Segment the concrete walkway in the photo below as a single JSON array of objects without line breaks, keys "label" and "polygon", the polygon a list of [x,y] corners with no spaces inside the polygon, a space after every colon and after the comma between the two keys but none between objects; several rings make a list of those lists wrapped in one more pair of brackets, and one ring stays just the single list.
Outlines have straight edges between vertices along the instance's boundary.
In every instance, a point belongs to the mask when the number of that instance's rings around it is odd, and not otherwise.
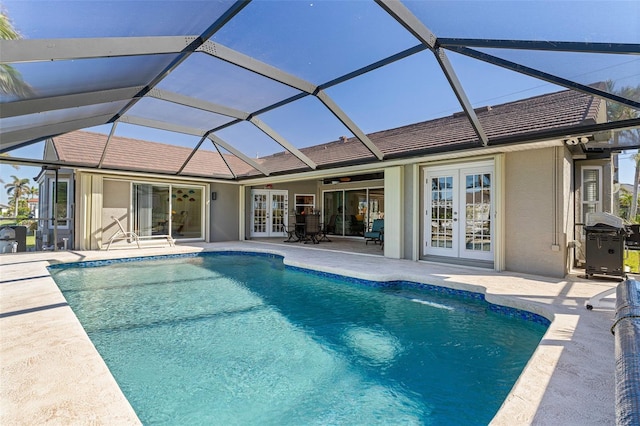
[{"label": "concrete walkway", "polygon": [[551,326],[507,399],[493,421],[494,425],[606,425],[615,423],[614,392],[614,356],[613,337],[609,331],[614,314],[611,304],[589,311],[584,306],[589,298],[618,284],[614,279],[586,280],[571,278],[562,280],[423,262],[387,259],[377,255],[351,254],[304,244],[274,244],[254,241],[187,245],[106,251],[21,253],[0,255],[0,387],[0,425],[62,424],[136,424],[140,422],[46,269],[50,262],[68,262],[217,250],[236,250],[270,252],[284,255],[286,264],[367,279],[388,280],[408,280],[485,293],[488,301],[537,313],[552,320]]}]

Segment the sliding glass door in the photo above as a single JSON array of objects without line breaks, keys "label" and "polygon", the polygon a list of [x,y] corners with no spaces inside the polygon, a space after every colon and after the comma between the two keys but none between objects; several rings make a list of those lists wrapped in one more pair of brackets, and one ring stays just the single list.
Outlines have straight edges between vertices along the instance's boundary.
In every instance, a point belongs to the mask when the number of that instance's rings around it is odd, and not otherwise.
[{"label": "sliding glass door", "polygon": [[204,190],[200,187],[196,187],[171,185],[171,223],[170,227],[172,236],[177,239],[197,238],[198,239],[204,238]]},{"label": "sliding glass door", "polygon": [[164,234],[162,231],[168,223],[170,207],[169,199],[169,186],[137,183],[133,183],[133,209],[134,215],[133,220],[134,228],[134,232],[140,236],[150,236],[156,234]]},{"label": "sliding glass door", "polygon": [[171,235],[177,239],[204,239],[204,231],[203,188],[186,186],[139,183],[133,183],[132,194],[134,232],[142,237],[156,235]]},{"label": "sliding glass door", "polygon": [[346,236],[363,236],[365,231],[369,229],[374,219],[383,218],[384,214],[384,190],[381,188],[366,188],[361,189],[330,191],[323,192],[323,218],[328,233],[333,235]]}]

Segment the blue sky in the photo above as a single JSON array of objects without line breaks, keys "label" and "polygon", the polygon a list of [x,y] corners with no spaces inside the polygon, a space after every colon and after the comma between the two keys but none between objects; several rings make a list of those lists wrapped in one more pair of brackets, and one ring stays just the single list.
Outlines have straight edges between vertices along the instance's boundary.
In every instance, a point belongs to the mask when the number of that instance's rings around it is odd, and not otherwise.
[{"label": "blue sky", "polygon": [[[254,1],[213,37],[215,41],[280,68],[317,85],[418,43],[372,1]],[[640,43],[640,2],[624,1],[466,1],[406,1],[406,5],[439,37],[473,37]],[[3,0],[2,5],[24,38],[51,38],[77,36],[169,35],[198,32],[221,9],[220,2],[68,1]],[[336,103],[367,133],[448,115],[461,109],[430,52],[423,52],[327,90]],[[175,71],[161,83],[160,88],[232,103],[234,107],[250,112],[289,94],[272,83],[248,74],[228,70],[228,66],[193,54],[186,67]],[[475,107],[503,103],[562,89],[554,85],[449,52],[449,57],[470,100]],[[308,97],[280,109],[264,114],[259,117],[298,148],[330,141],[350,133],[314,98]],[[619,86],[640,84],[639,66],[615,55],[564,55],[545,52],[528,56],[529,64],[587,84],[612,76]],[[20,71],[46,93],[74,83],[85,73],[71,61],[57,64],[55,77],[37,64],[21,64]],[[250,156],[269,154],[282,149],[247,125],[222,131],[217,134]],[[118,125],[117,135],[190,146],[198,143],[198,138],[134,126]],[[21,177],[34,177],[39,169],[22,167],[18,170],[2,164],[0,176],[7,183],[13,173]],[[620,165],[621,182],[632,183],[633,163],[630,155],[622,155]],[[114,68],[82,78],[86,87],[109,80],[114,74]],[[208,79],[218,83],[208,85],[195,81],[193,71],[203,67],[212,71]],[[120,60],[123,76],[138,66],[139,62]],[[39,148],[17,152],[12,155],[40,158]],[[197,17],[188,16],[190,3],[200,11]],[[505,59],[517,57],[521,52],[504,51]],[[239,76],[250,91],[232,83]],[[0,202],[6,203],[6,191],[2,191]],[[108,133],[110,126],[103,126],[97,130]],[[168,108],[164,113],[171,117],[172,111]]]}]

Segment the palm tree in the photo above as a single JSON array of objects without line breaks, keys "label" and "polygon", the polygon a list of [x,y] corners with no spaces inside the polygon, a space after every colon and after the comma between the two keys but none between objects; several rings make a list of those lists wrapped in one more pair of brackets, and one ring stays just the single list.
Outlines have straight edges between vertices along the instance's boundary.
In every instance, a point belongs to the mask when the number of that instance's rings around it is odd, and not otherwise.
[{"label": "palm tree", "polygon": [[[614,102],[607,102],[607,117],[609,121],[616,121],[636,118],[640,116],[640,111]],[[631,205],[628,214],[628,219],[634,221],[637,214],[638,200],[638,186],[640,183],[640,151],[634,155],[635,166],[635,170],[633,194]],[[633,87],[627,86],[617,90],[613,81],[610,80],[606,82],[606,91],[620,95],[629,99],[640,100],[640,86]],[[628,139],[632,144],[637,146],[640,142],[640,128],[614,132],[614,145],[617,146],[620,139]]]},{"label": "palm tree", "polygon": [[[7,64],[0,64],[0,93],[5,94],[14,95],[22,98],[29,97],[34,95],[34,91],[22,78],[19,72],[13,67]],[[7,40],[15,40],[21,38],[20,34],[16,31],[4,11],[0,12],[0,38]]]},{"label": "palm tree", "polygon": [[629,213],[632,202],[632,193],[628,191],[623,188],[620,188],[619,193],[619,208],[620,216],[629,217]]},{"label": "palm tree", "polygon": [[29,178],[19,178],[13,174],[12,176],[13,182],[5,184],[4,186],[7,190],[7,195],[12,196],[15,204],[15,217],[18,217],[19,202],[24,194],[28,193],[29,189]]}]

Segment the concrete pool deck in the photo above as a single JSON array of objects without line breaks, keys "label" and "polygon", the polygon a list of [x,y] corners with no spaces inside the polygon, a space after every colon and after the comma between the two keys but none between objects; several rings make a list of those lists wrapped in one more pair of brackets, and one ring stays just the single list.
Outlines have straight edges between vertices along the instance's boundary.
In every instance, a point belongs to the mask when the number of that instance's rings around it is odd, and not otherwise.
[{"label": "concrete pool deck", "polygon": [[614,340],[610,330],[614,314],[611,302],[590,311],[584,307],[588,299],[619,284],[616,279],[586,280],[575,277],[559,279],[442,264],[389,259],[378,256],[323,250],[317,246],[271,244],[267,242],[240,242],[188,244],[172,247],[150,247],[104,251],[69,251],[7,254],[0,256],[0,425],[57,424],[140,424],[139,420],[46,269],[48,264],[217,250],[259,251],[283,255],[286,264],[373,280],[408,280],[485,293],[488,301],[537,313],[553,320],[552,324],[492,423],[496,425],[602,425],[615,423],[614,388]]}]

